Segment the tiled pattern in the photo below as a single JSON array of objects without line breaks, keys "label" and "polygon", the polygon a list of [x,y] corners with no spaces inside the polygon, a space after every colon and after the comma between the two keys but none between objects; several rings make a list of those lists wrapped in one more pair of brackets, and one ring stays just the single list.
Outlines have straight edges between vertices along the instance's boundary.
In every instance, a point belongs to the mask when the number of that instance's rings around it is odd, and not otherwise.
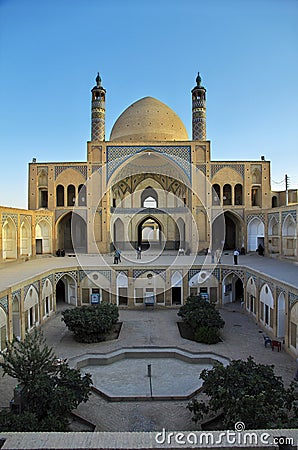
[{"label": "tiled pattern", "polygon": [[163,154],[167,155],[172,160],[182,169],[189,179],[191,178],[190,164],[191,160],[191,150],[190,146],[121,146],[107,146],[107,179],[109,179],[113,173],[121,164],[127,160],[132,156],[145,150],[149,150]]},{"label": "tiled pattern", "polygon": [[59,175],[64,171],[68,169],[72,169],[82,174],[85,179],[87,179],[87,165],[66,166],[62,166],[55,166],[55,181]]},{"label": "tiled pattern", "polygon": [[242,177],[243,179],[244,177],[244,168],[245,168],[244,164],[235,164],[223,163],[221,164],[217,163],[215,164],[211,164],[211,178],[213,178],[216,173],[220,170],[227,167],[232,169],[239,173]]}]

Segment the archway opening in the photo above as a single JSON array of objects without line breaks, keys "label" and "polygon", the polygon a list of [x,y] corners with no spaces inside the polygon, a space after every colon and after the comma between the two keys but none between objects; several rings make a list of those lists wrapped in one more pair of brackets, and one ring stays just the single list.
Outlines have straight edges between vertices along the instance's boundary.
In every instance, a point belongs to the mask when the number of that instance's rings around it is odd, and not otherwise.
[{"label": "archway opening", "polygon": [[225,236],[224,249],[226,250],[230,250],[234,249],[238,247],[241,248],[243,243],[242,242],[242,232],[241,234],[242,228],[240,220],[235,216],[235,215],[228,211],[227,210],[224,214],[225,222]]},{"label": "archway opening", "polygon": [[243,287],[243,283],[242,281],[237,274],[233,273],[229,273],[224,279],[222,285],[223,290],[222,295],[222,302],[223,304],[233,302],[238,302],[242,303],[243,301],[244,290]]},{"label": "archway opening", "polygon": [[56,304],[63,303],[71,304],[76,306],[77,304],[77,284],[75,280],[69,275],[68,274],[64,274],[58,281],[56,285]]},{"label": "archway opening", "polygon": [[80,215],[70,212],[69,212],[59,221],[57,229],[57,235],[58,248],[63,249],[67,252],[70,253],[75,251],[77,253],[87,253],[87,227],[86,223]]},{"label": "archway opening", "polygon": [[181,305],[182,303],[182,276],[180,272],[177,271],[172,275],[171,280],[171,287],[172,301],[172,305]]},{"label": "archway opening", "polygon": [[146,217],[148,218],[143,219],[138,226],[138,246],[141,246],[142,250],[148,250],[149,248],[156,249],[161,248],[162,244],[162,237],[161,226],[159,222],[155,219],[151,217]]},{"label": "archway opening", "polygon": [[142,192],[141,197],[141,206],[145,208],[157,208],[158,206],[158,195],[155,189],[154,189],[150,186],[149,186]]}]

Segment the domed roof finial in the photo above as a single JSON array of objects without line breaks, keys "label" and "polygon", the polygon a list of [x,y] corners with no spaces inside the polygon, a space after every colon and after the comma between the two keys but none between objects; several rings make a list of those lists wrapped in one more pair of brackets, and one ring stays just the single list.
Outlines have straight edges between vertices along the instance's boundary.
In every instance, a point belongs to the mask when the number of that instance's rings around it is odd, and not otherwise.
[{"label": "domed roof finial", "polygon": [[99,71],[96,78],[97,87],[101,87],[101,78],[99,74]]},{"label": "domed roof finial", "polygon": [[201,78],[199,72],[198,73],[198,74],[196,78],[196,82],[198,87],[201,87]]}]

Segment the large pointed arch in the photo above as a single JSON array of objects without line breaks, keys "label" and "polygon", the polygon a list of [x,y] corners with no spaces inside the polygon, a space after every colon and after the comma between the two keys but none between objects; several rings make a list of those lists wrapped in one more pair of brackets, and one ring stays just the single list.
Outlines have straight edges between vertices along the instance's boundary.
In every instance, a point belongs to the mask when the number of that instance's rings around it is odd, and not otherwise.
[{"label": "large pointed arch", "polygon": [[64,249],[66,252],[71,253],[75,251],[77,253],[87,253],[87,225],[84,219],[80,215],[73,212],[69,212],[60,217],[56,225],[57,235],[57,248]]}]

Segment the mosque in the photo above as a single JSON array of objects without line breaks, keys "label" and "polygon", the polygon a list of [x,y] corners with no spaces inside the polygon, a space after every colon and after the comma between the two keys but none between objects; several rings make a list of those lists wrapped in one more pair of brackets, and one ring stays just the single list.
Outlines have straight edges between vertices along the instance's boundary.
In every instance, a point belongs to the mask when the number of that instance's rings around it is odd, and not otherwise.
[{"label": "mosque", "polygon": [[[29,165],[28,186],[28,210],[1,207],[0,260],[2,265],[14,260],[26,260],[47,255],[54,257],[58,249],[64,249],[67,255],[106,255],[117,249],[129,254],[140,247],[143,254],[160,253],[194,255],[217,254],[237,248],[244,253],[255,252],[260,244],[268,256],[297,260],[297,190],[275,192],[271,190],[270,162],[262,155],[258,161],[213,161],[211,157],[211,145],[206,136],[206,91],[199,74],[190,93],[192,104],[192,134],[191,139],[178,115],[164,103],[152,97],[145,97],[130,105],[117,119],[107,140],[105,132],[106,93],[99,74],[91,91],[91,139],[87,144],[87,159],[82,162],[40,162],[33,159]],[[298,294],[294,287],[289,288],[261,278],[258,273],[220,267],[205,273],[206,283],[200,266],[167,268],[163,267],[135,267],[135,260],[128,268],[88,268],[89,277],[80,267],[55,271],[39,280],[6,287],[0,294],[0,325],[3,336],[24,335],[25,330],[46,319],[55,310],[58,299],[77,305],[91,303],[91,294],[98,294],[100,299],[114,302],[123,307],[137,307],[143,304],[147,295],[153,296],[156,303],[163,307],[180,306],[189,293],[207,292],[211,301],[221,304],[241,299],[248,313],[253,315],[276,336],[285,337],[288,347],[295,352],[298,344]],[[155,277],[154,287],[149,286],[151,277]],[[286,308],[292,308],[292,316],[286,314]]]}]

